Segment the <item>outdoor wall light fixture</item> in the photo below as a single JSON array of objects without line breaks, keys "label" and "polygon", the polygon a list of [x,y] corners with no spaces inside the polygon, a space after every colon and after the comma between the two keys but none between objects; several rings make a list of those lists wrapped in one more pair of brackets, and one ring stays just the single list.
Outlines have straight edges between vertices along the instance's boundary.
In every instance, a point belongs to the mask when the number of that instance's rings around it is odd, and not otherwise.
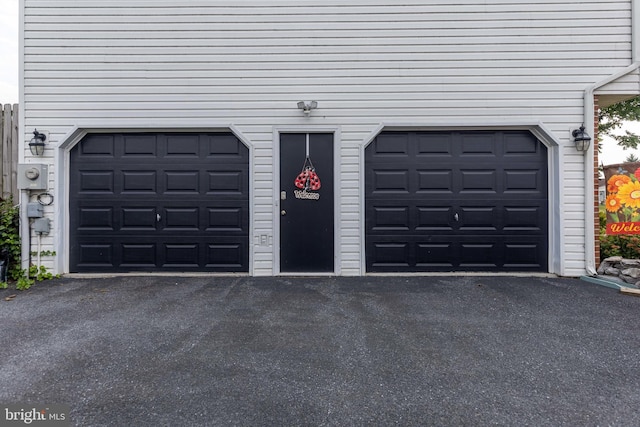
[{"label": "outdoor wall light fixture", "polygon": [[573,136],[576,149],[581,152],[586,152],[590,145],[591,138],[585,130],[585,126],[581,125],[579,129],[572,130],[572,136]]},{"label": "outdoor wall light fixture", "polygon": [[297,103],[297,107],[302,110],[306,116],[309,116],[312,110],[317,108],[318,104],[316,101],[304,102],[306,101],[301,101]]},{"label": "outdoor wall light fixture", "polygon": [[33,136],[29,143],[29,147],[32,155],[37,156],[42,156],[44,152],[45,140],[47,139],[46,135],[37,131],[37,129],[34,129]]}]

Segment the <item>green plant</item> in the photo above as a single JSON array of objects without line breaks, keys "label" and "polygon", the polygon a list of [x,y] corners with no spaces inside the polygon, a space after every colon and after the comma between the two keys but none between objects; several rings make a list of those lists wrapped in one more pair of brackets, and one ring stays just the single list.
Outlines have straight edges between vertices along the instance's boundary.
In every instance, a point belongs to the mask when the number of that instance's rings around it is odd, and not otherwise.
[{"label": "green plant", "polygon": [[600,231],[601,233],[605,233],[607,221],[606,212],[605,208],[602,206],[600,206],[599,211],[599,221]]},{"label": "green plant", "polygon": [[0,201],[0,251],[5,251],[8,258],[8,269],[7,274],[9,279],[17,280],[23,276],[23,272],[20,265],[21,255],[21,248],[19,230],[19,211],[18,206],[14,206],[12,198],[10,197]]},{"label": "green plant", "polygon": [[[24,290],[28,289],[37,281],[52,279],[56,277],[43,266],[38,267],[33,264],[27,272],[21,268],[21,244],[19,228],[19,210],[18,206],[14,206],[12,197],[0,201],[0,253],[7,258],[8,264],[7,279],[15,281],[16,290]],[[41,251],[39,256],[56,256],[56,251]],[[8,282],[0,282],[0,289],[6,289],[8,286]],[[32,252],[32,256],[37,256],[38,252]]]},{"label": "green plant", "polygon": [[630,99],[601,108],[598,117],[599,122],[598,127],[598,131],[601,136],[605,135],[611,137],[617,144],[625,149],[630,148],[636,149],[640,143],[640,135],[625,130],[624,136],[614,132],[617,129],[621,128],[625,122],[640,120],[640,97],[635,97]]},{"label": "green plant", "polygon": [[640,259],[640,236],[634,235],[611,235],[611,236],[602,234],[600,237],[600,248],[601,258],[604,259],[613,256],[620,256],[624,258],[635,259]]},{"label": "green plant", "polygon": [[[56,251],[45,250],[41,250],[39,255],[42,256],[54,256],[56,255]],[[38,256],[38,252],[34,251],[31,251],[30,253],[32,257],[36,257]]]},{"label": "green plant", "polygon": [[37,281],[50,280],[57,276],[55,276],[47,270],[46,266],[41,265],[39,268],[35,265],[31,265],[29,269],[29,277],[33,278]]},{"label": "green plant", "polygon": [[35,282],[35,280],[25,277],[27,276],[23,276],[19,278],[18,278],[15,285],[17,290],[21,290],[20,291],[29,289]]},{"label": "green plant", "polygon": [[39,268],[35,265],[31,265],[28,270],[29,276],[26,275],[27,271],[21,269],[21,275],[16,281],[15,285],[17,290],[26,290],[28,289],[37,282],[41,281],[48,280],[59,277],[59,275],[54,275],[48,271],[46,267],[41,265]]}]

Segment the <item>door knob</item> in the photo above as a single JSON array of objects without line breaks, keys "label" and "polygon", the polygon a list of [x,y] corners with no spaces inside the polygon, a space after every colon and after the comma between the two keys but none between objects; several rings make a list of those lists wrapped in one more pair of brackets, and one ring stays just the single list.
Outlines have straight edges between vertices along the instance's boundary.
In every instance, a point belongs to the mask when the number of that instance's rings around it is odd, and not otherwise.
[{"label": "door knob", "polygon": [[286,211],[285,210],[281,210],[281,216],[285,216],[286,215]]},{"label": "door knob", "polygon": [[455,213],[454,216],[454,218],[456,222],[459,221],[459,217],[458,213]]}]

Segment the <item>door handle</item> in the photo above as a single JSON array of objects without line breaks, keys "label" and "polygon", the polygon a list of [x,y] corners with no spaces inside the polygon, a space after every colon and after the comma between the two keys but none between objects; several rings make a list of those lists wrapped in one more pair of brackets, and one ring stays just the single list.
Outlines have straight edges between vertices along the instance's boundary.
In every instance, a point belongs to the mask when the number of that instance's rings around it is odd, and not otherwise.
[{"label": "door handle", "polygon": [[156,214],[156,221],[159,222],[161,221],[161,216],[160,214]]},{"label": "door handle", "polygon": [[281,216],[285,216],[286,215],[286,211],[285,210],[281,210]]},{"label": "door handle", "polygon": [[458,213],[455,213],[454,216],[455,221],[457,222],[459,221],[459,217]]}]

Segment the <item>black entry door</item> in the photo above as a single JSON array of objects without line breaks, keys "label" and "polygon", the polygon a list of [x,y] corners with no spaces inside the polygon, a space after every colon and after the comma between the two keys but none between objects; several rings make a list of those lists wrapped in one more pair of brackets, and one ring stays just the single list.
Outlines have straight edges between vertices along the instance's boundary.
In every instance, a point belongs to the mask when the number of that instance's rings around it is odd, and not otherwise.
[{"label": "black entry door", "polygon": [[417,271],[547,271],[548,219],[547,149],[529,131],[460,131],[456,132],[383,132],[367,147],[365,153],[366,177],[366,261],[368,272]]},{"label": "black entry door", "polygon": [[231,133],[127,133],[121,134],[89,134],[70,152],[70,272],[156,271],[209,271],[248,272],[249,188],[248,182],[249,150]]},{"label": "black entry door", "polygon": [[334,208],[333,155],[333,134],[315,133],[309,134],[297,133],[280,135],[280,272],[334,272]]}]

